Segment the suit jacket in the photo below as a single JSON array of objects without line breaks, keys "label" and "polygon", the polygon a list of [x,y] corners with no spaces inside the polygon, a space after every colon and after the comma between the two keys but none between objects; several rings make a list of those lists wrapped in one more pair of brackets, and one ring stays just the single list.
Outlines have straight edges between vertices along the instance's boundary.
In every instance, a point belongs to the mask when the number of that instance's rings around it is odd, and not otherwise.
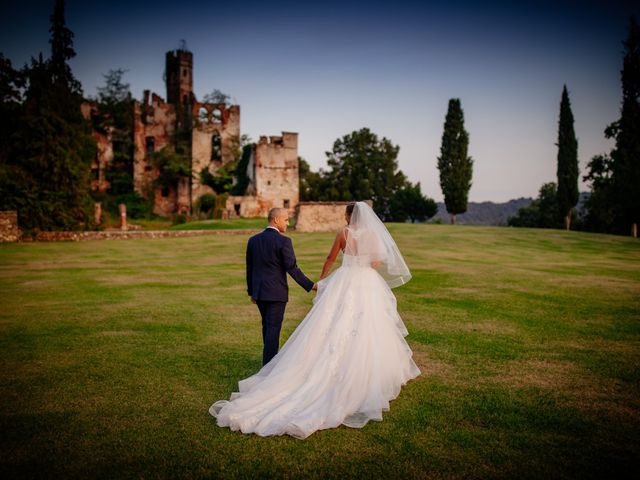
[{"label": "suit jacket", "polygon": [[288,302],[288,286],[286,276],[286,272],[303,288],[307,291],[311,290],[314,284],[297,266],[296,260],[291,239],[281,234],[273,228],[267,228],[262,232],[255,235],[249,239],[246,252],[246,273],[248,293],[254,300]]}]

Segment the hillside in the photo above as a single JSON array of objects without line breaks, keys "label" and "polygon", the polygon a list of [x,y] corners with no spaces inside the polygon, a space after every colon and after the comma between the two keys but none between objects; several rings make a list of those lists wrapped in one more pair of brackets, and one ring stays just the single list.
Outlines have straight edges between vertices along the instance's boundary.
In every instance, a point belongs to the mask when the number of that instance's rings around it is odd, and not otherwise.
[{"label": "hillside", "polygon": [[[517,214],[518,209],[529,206],[533,199],[523,197],[510,200],[508,202],[498,203],[489,201],[485,202],[469,202],[467,213],[457,215],[456,220],[457,224],[468,225],[506,226],[508,218]],[[431,221],[440,221],[443,223],[450,223],[450,217],[443,202],[438,202],[438,212]],[[581,192],[576,209],[580,216],[585,215],[584,204],[589,197],[591,192]]]},{"label": "hillside", "polygon": [[[532,198],[523,198],[514,199],[501,203],[489,202],[469,202],[467,213],[456,215],[456,223],[464,225],[476,225],[499,226],[507,225],[507,219],[517,213],[518,209],[528,206],[533,200]],[[431,221],[435,220],[439,220],[443,223],[450,223],[450,217],[443,202],[438,202],[438,212]]]}]

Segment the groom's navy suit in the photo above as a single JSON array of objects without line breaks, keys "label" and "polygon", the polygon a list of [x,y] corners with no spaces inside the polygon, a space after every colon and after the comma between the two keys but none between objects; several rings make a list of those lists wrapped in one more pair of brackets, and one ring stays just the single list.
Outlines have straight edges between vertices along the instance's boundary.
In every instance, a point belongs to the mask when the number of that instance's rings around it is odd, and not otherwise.
[{"label": "groom's navy suit", "polygon": [[315,283],[304,275],[297,265],[291,239],[281,234],[274,228],[269,227],[262,232],[250,238],[246,249],[246,272],[248,293],[257,303],[262,319],[262,332],[264,345],[263,356],[263,365],[269,362],[278,352],[280,332],[288,295],[287,272],[305,291],[310,291]]}]

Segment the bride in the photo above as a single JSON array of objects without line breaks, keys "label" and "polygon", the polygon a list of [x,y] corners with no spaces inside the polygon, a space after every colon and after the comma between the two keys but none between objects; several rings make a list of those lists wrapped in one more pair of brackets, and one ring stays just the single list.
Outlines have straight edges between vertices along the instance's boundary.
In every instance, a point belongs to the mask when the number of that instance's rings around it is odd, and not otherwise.
[{"label": "bride", "polygon": [[[290,337],[277,355],[256,374],[239,382],[239,391],[232,394],[230,400],[217,401],[208,410],[217,420],[217,425],[262,436],[287,434],[302,440],[320,429],[334,428],[341,424],[360,429],[370,420],[382,421],[382,412],[389,410],[389,401],[397,397],[402,385],[419,375],[420,371],[412,359],[412,353],[404,338],[408,333],[397,312],[396,301],[391,289],[407,282],[411,276],[406,264],[389,232],[366,202],[359,202],[348,205],[345,217],[349,225],[338,233],[323,269],[312,308]],[[342,265],[327,277],[339,251],[343,252]]]}]

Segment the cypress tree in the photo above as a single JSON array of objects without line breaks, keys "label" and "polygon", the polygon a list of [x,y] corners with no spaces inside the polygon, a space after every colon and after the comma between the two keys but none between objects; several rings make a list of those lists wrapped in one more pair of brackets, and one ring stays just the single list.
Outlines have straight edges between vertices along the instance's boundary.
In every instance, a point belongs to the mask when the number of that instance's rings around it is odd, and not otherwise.
[{"label": "cypress tree", "polygon": [[11,202],[18,211],[20,224],[23,229],[53,230],[58,229],[74,229],[86,227],[92,211],[92,201],[90,195],[90,164],[96,153],[95,142],[92,138],[90,124],[82,117],[80,105],[83,100],[79,82],[73,77],[67,61],[75,55],[72,42],[73,34],[65,25],[63,0],[57,0],[51,18],[51,57],[46,60],[41,57],[32,60],[31,64],[25,71],[27,86],[13,142],[14,154],[11,160],[15,166],[28,174],[28,181],[21,196],[13,198]]},{"label": "cypress tree", "polygon": [[621,74],[623,96],[621,118],[616,122],[608,127],[606,132],[608,137],[615,137],[616,145],[611,153],[612,163],[612,175],[613,191],[621,222],[626,230],[631,227],[632,236],[637,237],[637,226],[640,221],[640,29],[635,18],[631,18],[628,39],[624,42],[625,52]]},{"label": "cypress tree", "polygon": [[563,89],[560,106],[560,112],[558,133],[557,178],[557,206],[559,214],[564,218],[565,229],[569,230],[571,222],[571,213],[579,198],[578,183],[579,170],[577,152],[578,146],[574,130],[574,121],[567,89],[565,84]]},{"label": "cypress tree", "polygon": [[440,183],[444,198],[447,211],[451,216],[451,223],[455,224],[455,215],[467,211],[468,193],[471,186],[473,160],[467,155],[469,139],[468,133],[464,128],[464,118],[460,100],[450,98],[443,132],[440,157],[438,157],[438,166],[440,173]]},{"label": "cypress tree", "polygon": [[64,0],[56,0],[53,12],[50,17],[51,26],[49,31],[51,35],[49,43],[51,44],[51,55],[49,64],[51,75],[54,85],[58,86],[64,91],[75,94],[81,95],[82,91],[80,83],[75,79],[67,62],[76,55],[73,45],[73,41],[74,33],[66,26],[65,17],[65,4]]}]

